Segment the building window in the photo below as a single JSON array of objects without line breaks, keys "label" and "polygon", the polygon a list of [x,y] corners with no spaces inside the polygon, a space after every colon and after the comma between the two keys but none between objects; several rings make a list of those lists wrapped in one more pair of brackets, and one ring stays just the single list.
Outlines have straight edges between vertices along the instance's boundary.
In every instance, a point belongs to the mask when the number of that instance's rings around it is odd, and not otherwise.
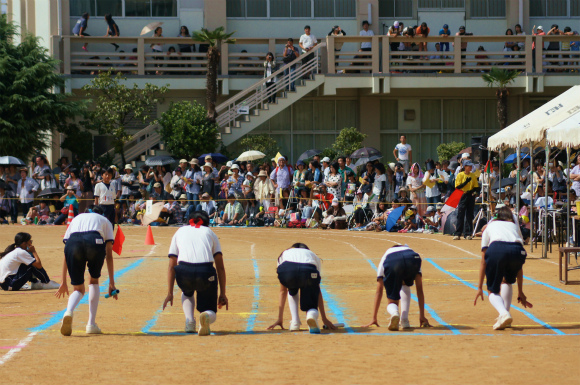
[{"label": "building window", "polygon": [[379,0],[379,18],[412,18],[413,14],[412,11],[412,2],[405,0]]},{"label": "building window", "polygon": [[470,11],[471,17],[476,18],[505,18],[506,14],[506,0],[470,0]]},{"label": "building window", "polygon": [[530,0],[530,17],[576,17],[580,16],[580,0]]},{"label": "building window", "polygon": [[[70,2],[70,16],[79,16],[86,12],[93,16],[97,16],[101,17],[108,13],[118,17],[177,17],[177,9],[178,7],[177,0],[76,0]],[[125,11],[123,15],[123,7]]]},{"label": "building window", "polygon": [[418,5],[418,9],[465,9],[465,0],[419,0]]},{"label": "building window", "polygon": [[232,18],[356,18],[356,0],[227,0],[226,5],[226,16]]}]

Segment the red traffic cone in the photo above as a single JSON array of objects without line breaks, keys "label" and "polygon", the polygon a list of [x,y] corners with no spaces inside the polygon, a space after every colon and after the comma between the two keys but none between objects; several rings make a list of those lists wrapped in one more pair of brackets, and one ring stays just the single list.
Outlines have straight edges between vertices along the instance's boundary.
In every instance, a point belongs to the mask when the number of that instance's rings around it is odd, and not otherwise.
[{"label": "red traffic cone", "polygon": [[74,218],[74,208],[72,204],[70,204],[69,207],[67,221],[67,226],[70,225],[70,224]]},{"label": "red traffic cone", "polygon": [[150,224],[148,227],[146,236],[145,241],[145,245],[155,245],[151,227]]}]

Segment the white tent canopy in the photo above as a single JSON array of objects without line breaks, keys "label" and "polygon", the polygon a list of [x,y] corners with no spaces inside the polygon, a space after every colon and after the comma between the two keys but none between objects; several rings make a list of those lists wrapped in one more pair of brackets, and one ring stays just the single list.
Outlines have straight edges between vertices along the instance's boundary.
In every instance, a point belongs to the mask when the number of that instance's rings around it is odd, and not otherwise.
[{"label": "white tent canopy", "polygon": [[547,130],[566,120],[571,116],[580,113],[580,86],[573,86],[573,87],[512,124],[489,138],[488,143],[489,149],[496,151],[504,147],[515,148],[518,144],[523,145],[530,143],[538,143],[544,141],[546,129]]},{"label": "white tent canopy", "polygon": [[580,112],[573,115],[564,121],[549,129],[547,135],[548,143],[553,146],[564,147],[575,147],[580,146]]}]

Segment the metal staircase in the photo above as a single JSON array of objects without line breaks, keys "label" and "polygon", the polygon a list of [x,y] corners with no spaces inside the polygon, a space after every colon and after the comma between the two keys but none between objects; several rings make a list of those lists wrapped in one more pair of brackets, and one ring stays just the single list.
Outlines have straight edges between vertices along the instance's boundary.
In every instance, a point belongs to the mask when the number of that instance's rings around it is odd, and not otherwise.
[{"label": "metal staircase", "polygon": [[[161,139],[161,137],[157,130],[160,128],[160,124],[152,124],[134,134],[131,140],[125,144],[124,148],[125,150],[125,157],[127,161],[132,160],[143,154],[159,143]],[[110,154],[111,155],[115,154],[113,164],[121,164],[121,155],[115,153],[115,149],[112,148],[102,156]]]},{"label": "metal staircase", "polygon": [[[321,56],[321,49],[327,45],[322,43],[314,47],[311,51],[300,56],[293,61],[285,65],[268,77],[257,82],[252,86],[234,96],[216,107],[217,121],[221,131],[221,138],[224,145],[228,145],[245,135],[323,84],[325,80],[324,75],[320,74]],[[276,94],[276,103],[268,103],[269,98]],[[268,87],[266,83],[271,79],[275,79],[275,84]],[[295,86],[295,91],[288,91],[293,82]],[[308,61],[301,63],[307,57]],[[296,69],[291,70],[292,66]]]}]

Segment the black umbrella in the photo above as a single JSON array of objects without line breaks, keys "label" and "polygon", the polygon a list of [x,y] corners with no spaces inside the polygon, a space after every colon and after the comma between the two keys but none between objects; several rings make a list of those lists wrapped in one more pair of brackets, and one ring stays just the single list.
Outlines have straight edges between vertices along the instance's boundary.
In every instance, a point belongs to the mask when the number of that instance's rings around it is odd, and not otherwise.
[{"label": "black umbrella", "polygon": [[7,165],[22,166],[26,167],[26,165],[23,161],[18,158],[11,156],[4,156],[0,157],[0,165]]},{"label": "black umbrella", "polygon": [[303,160],[311,158],[315,156],[316,155],[318,155],[323,152],[317,149],[310,149],[301,154],[298,160]]},{"label": "black umbrella", "polygon": [[155,156],[150,158],[145,161],[146,166],[161,166],[176,163],[175,159],[169,156],[162,155],[160,156]]},{"label": "black umbrella", "polygon": [[364,147],[352,153],[350,157],[358,159],[359,158],[370,158],[374,156],[379,156],[383,157],[380,151],[374,148],[370,147]]},{"label": "black umbrella", "polygon": [[382,158],[382,155],[376,155],[369,158],[361,158],[355,163],[355,167],[358,167],[364,165],[368,162],[372,162],[374,161]]},{"label": "black umbrella", "polygon": [[494,190],[500,188],[500,183],[501,181],[501,187],[503,188],[507,186],[512,186],[516,184],[516,179],[514,178],[505,178],[500,181],[497,181],[492,185],[491,189]]},{"label": "black umbrella", "polygon": [[224,163],[228,161],[227,157],[219,153],[206,153],[208,154],[204,154],[197,158],[202,166],[205,162],[205,157],[209,155],[210,156],[211,156],[213,161],[217,163]]},{"label": "black umbrella", "polygon": [[64,194],[64,190],[57,188],[48,188],[43,190],[38,194],[37,198],[45,197],[49,197],[54,195],[58,195],[60,196]]},{"label": "black umbrella", "polygon": [[457,209],[452,212],[443,215],[442,222],[444,222],[443,229],[443,233],[446,235],[452,235],[455,233],[457,226],[457,215],[458,211]]}]

